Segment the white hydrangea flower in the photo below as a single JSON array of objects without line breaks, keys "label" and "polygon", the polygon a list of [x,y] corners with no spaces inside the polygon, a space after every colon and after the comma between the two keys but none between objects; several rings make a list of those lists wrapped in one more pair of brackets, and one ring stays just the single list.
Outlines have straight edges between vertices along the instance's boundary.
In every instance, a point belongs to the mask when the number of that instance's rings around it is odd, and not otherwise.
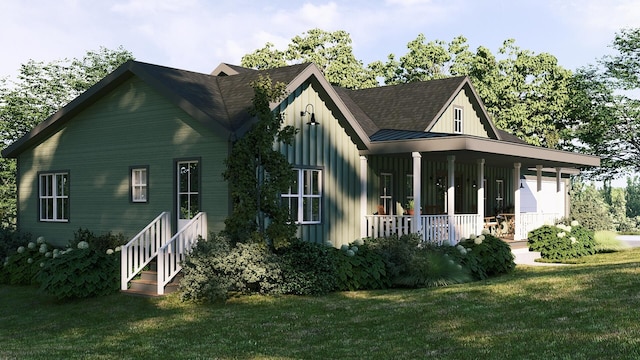
[{"label": "white hydrangea flower", "polygon": [[36,241],[38,245],[39,244],[44,244],[45,242],[45,238],[43,236],[39,236]]},{"label": "white hydrangea flower", "polygon": [[483,240],[484,239],[482,239],[479,237],[474,239],[474,244],[478,245],[482,244]]},{"label": "white hydrangea flower", "polygon": [[352,246],[351,249],[354,253],[357,252],[358,252],[359,248],[356,246]]},{"label": "white hydrangea flower", "polygon": [[46,244],[42,244],[39,249],[39,252],[44,254],[45,253],[47,252],[47,246]]},{"label": "white hydrangea flower", "polygon": [[27,262],[30,264],[33,263],[33,259],[32,258],[28,258]]},{"label": "white hydrangea flower", "polygon": [[40,267],[44,267],[45,265],[44,261],[43,263],[42,261],[40,264]]},{"label": "white hydrangea flower", "polygon": [[[120,252],[121,250],[121,246],[118,246],[115,248],[115,252]],[[330,242],[330,246],[333,246],[332,242],[331,244]]]},{"label": "white hydrangea flower", "polygon": [[487,229],[483,229],[481,233],[483,235],[489,235],[490,233],[491,232]]},{"label": "white hydrangea flower", "polygon": [[362,246],[364,243],[362,239],[358,239],[354,241],[353,244],[357,246]]},{"label": "white hydrangea flower", "polygon": [[558,239],[559,238],[562,238],[566,236],[566,233],[565,232],[561,232],[557,234]]},{"label": "white hydrangea flower", "polygon": [[471,240],[476,238],[476,235],[474,234],[470,234],[469,236],[469,240],[470,238]]},{"label": "white hydrangea flower", "polygon": [[24,253],[25,249],[25,247],[24,246],[20,246],[19,248],[18,246],[17,252],[20,253]]},{"label": "white hydrangea flower", "polygon": [[343,251],[345,251],[349,250],[349,246],[347,244],[343,244],[341,247],[342,252]]},{"label": "white hydrangea flower", "polygon": [[52,257],[52,252],[49,252],[49,251],[45,253],[45,257],[49,258]]},{"label": "white hydrangea flower", "polygon": [[346,251],[346,255],[351,257],[355,255],[355,252],[354,251],[349,249],[349,250]]},{"label": "white hydrangea flower", "polygon": [[577,241],[578,240],[574,237],[571,237],[570,240],[572,244],[575,244]]},{"label": "white hydrangea flower", "polygon": [[36,245],[37,244],[33,242],[29,242],[28,244],[28,248],[31,249],[35,249]]},{"label": "white hydrangea flower", "polygon": [[107,255],[110,255],[114,253],[115,252],[111,249],[107,249],[106,252]]},{"label": "white hydrangea flower", "polygon": [[571,220],[571,226],[576,227],[574,226],[579,226],[580,224],[577,220],[573,220],[572,222]]},{"label": "white hydrangea flower", "polygon": [[77,246],[78,249],[88,249],[89,247],[89,246],[88,242],[84,241],[82,241],[78,243]]},{"label": "white hydrangea flower", "polygon": [[451,259],[449,259],[448,262],[451,266],[452,265],[454,264],[454,261]]}]

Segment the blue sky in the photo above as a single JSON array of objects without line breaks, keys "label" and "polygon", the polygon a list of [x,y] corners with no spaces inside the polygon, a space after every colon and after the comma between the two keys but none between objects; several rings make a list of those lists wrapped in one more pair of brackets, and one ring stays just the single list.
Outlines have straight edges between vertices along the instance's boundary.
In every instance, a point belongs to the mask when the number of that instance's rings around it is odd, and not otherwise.
[{"label": "blue sky", "polygon": [[294,36],[316,27],[329,31],[344,30],[351,34],[355,55],[366,64],[375,60],[385,60],[390,52],[399,56],[406,53],[406,44],[422,33],[430,40],[450,41],[459,34],[465,36],[472,49],[482,45],[496,52],[504,40],[514,38],[518,46],[536,53],[547,52],[556,56],[562,66],[572,69],[592,63],[610,51],[608,47],[617,31],[626,27],[640,27],[640,1],[624,0],[520,0],[387,0],[323,1],[177,0],[104,0],[100,1],[68,0],[3,0],[0,4],[0,35],[4,49],[0,58],[0,77],[11,77],[18,73],[19,66],[31,59],[45,62],[65,58],[82,57],[87,50],[96,50],[101,46],[115,48],[121,45],[132,52],[138,60],[200,72],[210,72],[221,62],[238,64],[242,55],[261,47],[268,41],[283,49]]}]

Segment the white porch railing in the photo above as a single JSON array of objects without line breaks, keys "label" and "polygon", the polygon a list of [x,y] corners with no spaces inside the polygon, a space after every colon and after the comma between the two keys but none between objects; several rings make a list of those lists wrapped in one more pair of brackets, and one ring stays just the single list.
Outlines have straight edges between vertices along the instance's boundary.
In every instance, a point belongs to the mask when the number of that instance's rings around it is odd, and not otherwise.
[{"label": "white porch railing", "polygon": [[557,219],[561,218],[560,214],[554,213],[521,213],[520,215],[519,224],[516,224],[516,227],[515,231],[517,231],[520,239],[527,239],[528,235],[528,232],[533,230],[544,225],[553,225]]},{"label": "white porch railing", "polygon": [[[413,216],[400,215],[367,215],[365,218],[367,231],[365,236],[374,238],[389,236],[394,234],[399,236],[412,233],[411,223],[413,220]],[[449,215],[421,215],[421,233],[423,241],[440,245],[449,243]],[[478,235],[478,230],[484,227],[483,219],[476,214],[458,214],[453,216],[453,221],[451,229],[454,231],[453,238],[454,243],[473,234]],[[519,239],[527,239],[528,232],[547,223],[552,224],[561,215],[553,213],[521,213],[517,224],[515,224],[515,230],[520,235]]]},{"label": "white porch railing", "polygon": [[200,212],[193,218],[177,233],[168,241],[158,249],[157,260],[157,291],[158,295],[164,294],[164,288],[178,273],[182,268],[181,263],[196,243],[199,237],[206,238],[207,234],[207,222],[206,213]]},{"label": "white porch railing", "polygon": [[160,248],[167,242],[170,237],[171,231],[171,221],[169,212],[163,212],[131,240],[125,245],[121,246],[121,290],[127,290],[129,281],[134,277],[148,264],[155,258],[159,248]]}]

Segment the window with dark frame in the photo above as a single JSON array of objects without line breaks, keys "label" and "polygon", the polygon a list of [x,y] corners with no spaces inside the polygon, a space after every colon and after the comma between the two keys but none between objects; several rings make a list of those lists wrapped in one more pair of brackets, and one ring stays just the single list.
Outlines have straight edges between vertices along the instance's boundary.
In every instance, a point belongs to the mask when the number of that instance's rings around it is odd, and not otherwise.
[{"label": "window with dark frame", "polygon": [[69,222],[69,179],[68,172],[53,172],[51,173],[43,173],[39,174],[39,220],[45,222]]},{"label": "window with dark frame", "polygon": [[455,107],[453,108],[454,114],[454,133],[461,134],[463,131],[463,109],[460,107]]}]

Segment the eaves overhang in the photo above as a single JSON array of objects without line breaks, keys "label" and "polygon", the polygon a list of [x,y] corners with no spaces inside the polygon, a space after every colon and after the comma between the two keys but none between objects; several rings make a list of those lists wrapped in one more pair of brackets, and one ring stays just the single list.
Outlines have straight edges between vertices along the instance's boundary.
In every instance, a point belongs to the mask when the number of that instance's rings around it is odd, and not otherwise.
[{"label": "eaves overhang", "polygon": [[384,141],[372,142],[366,150],[360,152],[361,155],[386,155],[419,152],[424,154],[423,156],[432,159],[444,159],[448,156],[452,155],[456,156],[456,161],[471,162],[483,159],[489,164],[500,165],[505,165],[520,163],[523,168],[534,167],[538,165],[553,168],[590,168],[600,166],[600,157],[528,145],[463,135],[456,136],[420,139]]}]

